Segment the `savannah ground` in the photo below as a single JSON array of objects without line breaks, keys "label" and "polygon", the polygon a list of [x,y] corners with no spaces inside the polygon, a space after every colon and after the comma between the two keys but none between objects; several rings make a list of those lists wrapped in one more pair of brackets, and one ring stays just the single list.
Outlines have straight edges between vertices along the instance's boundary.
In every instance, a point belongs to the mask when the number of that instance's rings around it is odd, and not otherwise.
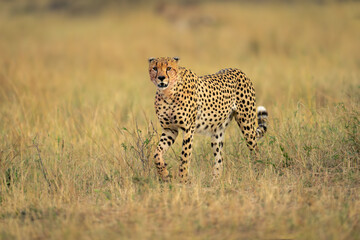
[{"label": "savannah ground", "polygon": [[[47,5],[49,1],[39,1],[38,5],[6,1],[0,4],[0,239],[310,239],[360,239],[360,140],[359,136],[360,114],[360,2],[280,3],[220,3],[204,1],[200,4],[181,4],[173,2],[163,6],[156,4],[116,4],[100,9],[96,6],[80,12],[83,6],[66,7]],[[196,135],[191,170],[191,185],[178,184],[177,174],[181,147],[181,134],[166,156],[174,181],[164,185],[157,180],[152,156],[161,132],[153,107],[155,88],[148,78],[147,57],[181,56],[180,64],[201,75],[215,72],[224,67],[241,68],[254,82],[258,105],[265,105],[270,113],[268,133],[260,142],[260,159],[252,160],[237,125],[233,122],[227,130],[225,144],[225,167],[223,177],[219,182],[213,182],[211,177],[213,156],[208,137]]]}]

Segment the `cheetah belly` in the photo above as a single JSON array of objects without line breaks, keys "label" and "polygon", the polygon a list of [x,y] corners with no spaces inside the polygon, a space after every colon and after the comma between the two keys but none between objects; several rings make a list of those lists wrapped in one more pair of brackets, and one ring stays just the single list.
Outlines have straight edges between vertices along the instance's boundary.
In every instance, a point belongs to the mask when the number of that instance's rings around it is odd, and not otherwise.
[{"label": "cheetah belly", "polygon": [[210,136],[212,135],[219,130],[224,129],[227,127],[233,116],[233,109],[228,109],[225,114],[218,115],[220,114],[218,113],[210,113],[210,115],[206,112],[201,109],[199,109],[197,113],[196,122],[196,130],[195,132],[202,135],[206,135]]}]

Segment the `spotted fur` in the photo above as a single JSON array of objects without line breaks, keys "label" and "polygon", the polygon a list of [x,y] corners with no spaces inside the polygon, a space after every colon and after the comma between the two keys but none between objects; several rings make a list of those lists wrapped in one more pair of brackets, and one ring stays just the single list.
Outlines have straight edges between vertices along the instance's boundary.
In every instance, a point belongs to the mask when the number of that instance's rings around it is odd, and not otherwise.
[{"label": "spotted fur", "polygon": [[194,133],[201,133],[211,136],[211,144],[215,158],[213,174],[215,178],[220,178],[223,166],[223,143],[225,134],[225,130],[231,120],[234,118],[239,126],[246,140],[248,148],[252,151],[257,149],[257,139],[260,139],[265,133],[267,129],[267,124],[268,114],[265,108],[260,106],[256,112],[255,101],[255,93],[252,82],[243,72],[237,69],[231,68],[221,70],[215,74],[198,77],[194,72],[178,65],[179,58],[160,57],[162,58],[149,58],[149,72],[151,81],[157,86],[157,90],[155,100],[155,109],[163,131],[157,148],[154,157],[156,167],[162,180],[169,181],[169,174],[164,161],[163,156],[167,150],[174,142],[180,130],[184,131],[181,156],[180,173],[181,182],[188,182],[188,170],[192,152],[193,138]]}]

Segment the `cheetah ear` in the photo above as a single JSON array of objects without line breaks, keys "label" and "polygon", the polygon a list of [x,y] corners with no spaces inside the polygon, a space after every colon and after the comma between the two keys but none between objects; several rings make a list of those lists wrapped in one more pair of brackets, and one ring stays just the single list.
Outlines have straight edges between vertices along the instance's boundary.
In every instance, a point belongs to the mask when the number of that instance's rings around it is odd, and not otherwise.
[{"label": "cheetah ear", "polygon": [[173,59],[177,62],[181,59],[178,57],[173,57]]},{"label": "cheetah ear", "polygon": [[150,63],[154,60],[156,59],[152,57],[148,59],[149,63]]}]

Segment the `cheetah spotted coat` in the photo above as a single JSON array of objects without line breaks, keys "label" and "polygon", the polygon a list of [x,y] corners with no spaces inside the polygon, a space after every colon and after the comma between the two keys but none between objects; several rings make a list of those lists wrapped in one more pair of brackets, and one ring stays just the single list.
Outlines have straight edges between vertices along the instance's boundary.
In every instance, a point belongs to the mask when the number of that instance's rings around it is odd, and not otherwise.
[{"label": "cheetah spotted coat", "polygon": [[180,130],[184,131],[181,157],[180,172],[180,177],[182,182],[188,182],[188,171],[192,150],[194,133],[206,134],[211,136],[211,144],[215,157],[213,174],[214,178],[220,177],[223,166],[223,142],[226,128],[231,120],[235,119],[245,138],[248,148],[252,151],[257,149],[257,139],[261,138],[266,131],[267,113],[265,107],[260,107],[256,111],[255,98],[255,93],[252,82],[241,70],[231,68],[222,70],[214,74],[198,77],[195,73],[188,69],[178,66],[178,58],[163,58],[149,58],[149,72],[151,81],[157,86],[157,90],[155,100],[155,109],[163,131],[154,157],[159,176],[164,181],[169,181],[169,174],[164,161],[163,156],[167,150],[174,142]]}]

